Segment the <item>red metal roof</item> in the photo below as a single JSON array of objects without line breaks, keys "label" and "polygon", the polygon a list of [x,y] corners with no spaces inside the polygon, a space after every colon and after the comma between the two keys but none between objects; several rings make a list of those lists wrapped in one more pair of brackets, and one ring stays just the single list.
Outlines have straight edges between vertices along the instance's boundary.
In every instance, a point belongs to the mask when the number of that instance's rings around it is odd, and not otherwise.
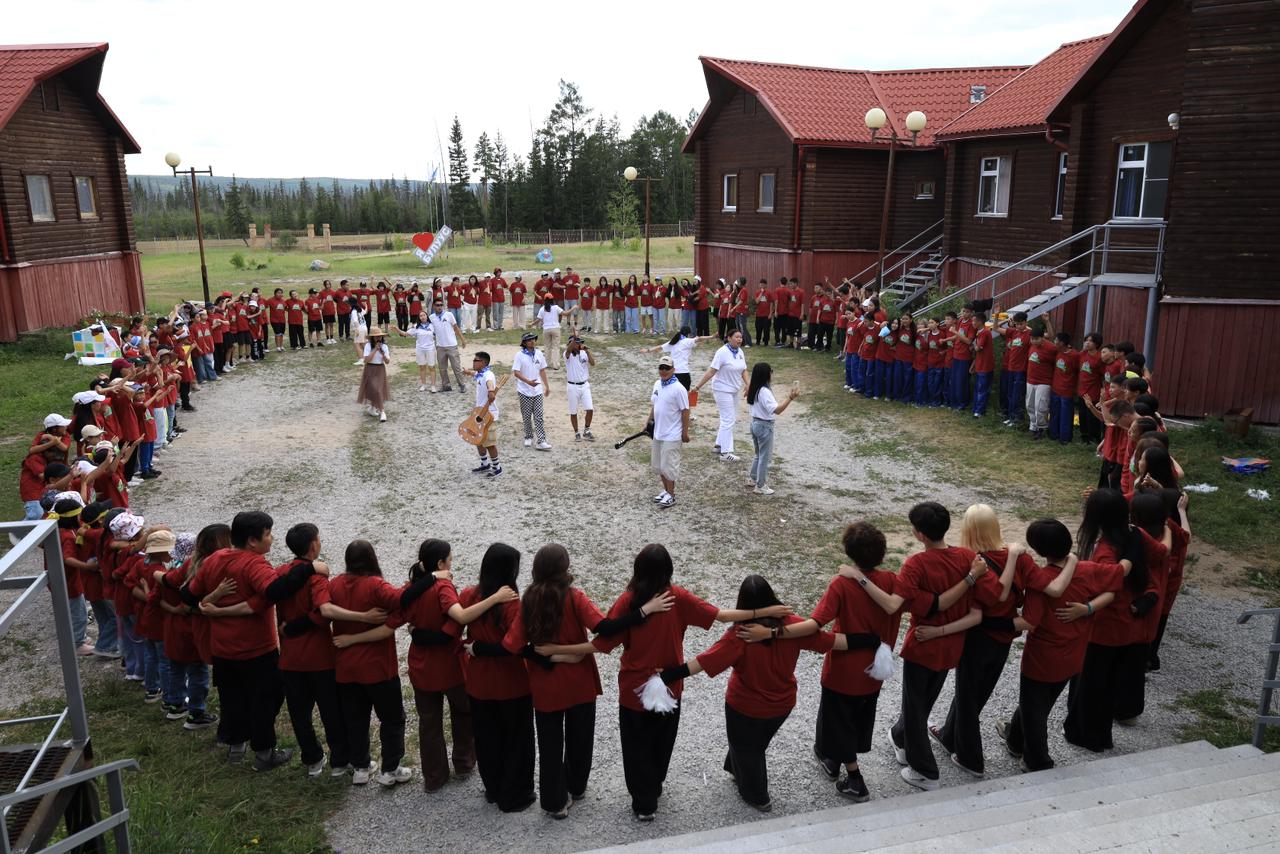
[{"label": "red metal roof", "polygon": [[[1027,66],[1013,66],[876,71],[821,68],[782,64],[700,57],[711,90],[713,75],[753,93],[796,144],[842,147],[871,146],[888,142],[883,138],[873,142],[863,120],[867,110],[881,106],[900,135],[906,134],[905,115],[912,110],[922,110],[929,122],[917,141],[922,145],[932,145],[934,133],[970,106],[970,86],[983,84],[993,91],[1023,72]],[[690,133],[686,146],[700,136],[704,118],[714,111],[714,97]]]},{"label": "red metal roof", "polygon": [[1050,109],[1092,59],[1108,37],[1104,35],[1064,44],[1054,52],[1007,83],[938,131],[936,137],[941,140],[982,136],[1007,135],[1042,132]]},{"label": "red metal roof", "polygon": [[108,49],[108,43],[79,43],[73,44],[23,45],[0,45],[0,130],[4,127],[25,101],[37,84],[91,60],[96,63],[85,79],[82,93],[99,112],[106,123],[115,127],[124,139],[126,153],[139,153],[140,147],[97,92],[102,60]]}]

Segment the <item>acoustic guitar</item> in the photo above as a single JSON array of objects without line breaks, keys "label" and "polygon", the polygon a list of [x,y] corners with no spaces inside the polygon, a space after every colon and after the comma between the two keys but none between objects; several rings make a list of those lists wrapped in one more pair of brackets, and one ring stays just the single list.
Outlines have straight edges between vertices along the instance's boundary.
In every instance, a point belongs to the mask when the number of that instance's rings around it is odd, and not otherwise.
[{"label": "acoustic guitar", "polygon": [[[493,420],[493,415],[486,404],[474,408],[470,414],[462,420],[458,427],[458,433],[461,438],[468,443],[477,446],[486,446],[491,444],[488,440],[488,432]],[[504,374],[497,382],[495,392],[495,398],[509,378],[511,374]]]}]

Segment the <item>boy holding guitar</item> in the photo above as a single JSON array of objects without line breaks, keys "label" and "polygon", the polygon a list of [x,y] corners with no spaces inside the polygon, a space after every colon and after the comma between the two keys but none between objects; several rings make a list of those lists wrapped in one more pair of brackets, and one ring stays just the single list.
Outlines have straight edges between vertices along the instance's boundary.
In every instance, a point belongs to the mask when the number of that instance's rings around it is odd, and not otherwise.
[{"label": "boy holding guitar", "polygon": [[468,376],[474,376],[476,384],[475,411],[459,428],[459,432],[466,441],[476,444],[480,459],[479,465],[471,471],[474,474],[495,478],[502,474],[502,468],[498,458],[498,451],[493,423],[498,420],[499,410],[496,400],[499,385],[490,369],[490,354],[480,350],[473,357],[473,369],[463,371]]}]

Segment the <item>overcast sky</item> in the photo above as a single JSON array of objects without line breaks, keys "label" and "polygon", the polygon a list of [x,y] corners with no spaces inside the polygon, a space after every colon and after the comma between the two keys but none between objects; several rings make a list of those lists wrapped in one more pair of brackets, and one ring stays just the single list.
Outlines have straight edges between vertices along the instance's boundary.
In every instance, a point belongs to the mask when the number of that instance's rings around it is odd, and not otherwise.
[{"label": "overcast sky", "polygon": [[144,150],[126,164],[134,174],[165,173],[164,152],[177,150],[188,165],[213,166],[217,174],[256,177],[334,176],[352,178],[430,175],[455,113],[459,116],[470,150],[481,130],[501,131],[515,153],[527,153],[531,124],[540,125],[556,98],[559,78],[576,82],[589,108],[619,118],[625,134],[639,117],[663,109],[681,117],[705,104],[706,90],[698,55],[840,67],[875,69],[1033,63],[1066,41],[1110,32],[1132,6],[1130,0],[917,0],[834,2],[728,2],[652,0],[633,4],[610,2],[417,2],[382,0],[338,3],[225,0],[213,3],[170,0],[5,0],[3,40],[13,43],[110,42],[100,90]]}]

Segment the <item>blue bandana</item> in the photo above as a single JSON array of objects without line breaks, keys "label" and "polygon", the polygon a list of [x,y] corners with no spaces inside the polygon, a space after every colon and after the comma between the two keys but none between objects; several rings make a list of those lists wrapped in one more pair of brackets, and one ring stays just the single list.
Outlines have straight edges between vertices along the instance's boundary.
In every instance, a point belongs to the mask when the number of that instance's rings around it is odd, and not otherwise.
[{"label": "blue bandana", "polygon": [[661,386],[665,388],[671,384],[678,381],[677,377],[673,376],[665,379],[660,379]]},{"label": "blue bandana", "polygon": [[734,348],[733,346],[726,343],[726,347],[730,350],[731,354],[736,358],[739,354],[740,351],[739,348]]}]

